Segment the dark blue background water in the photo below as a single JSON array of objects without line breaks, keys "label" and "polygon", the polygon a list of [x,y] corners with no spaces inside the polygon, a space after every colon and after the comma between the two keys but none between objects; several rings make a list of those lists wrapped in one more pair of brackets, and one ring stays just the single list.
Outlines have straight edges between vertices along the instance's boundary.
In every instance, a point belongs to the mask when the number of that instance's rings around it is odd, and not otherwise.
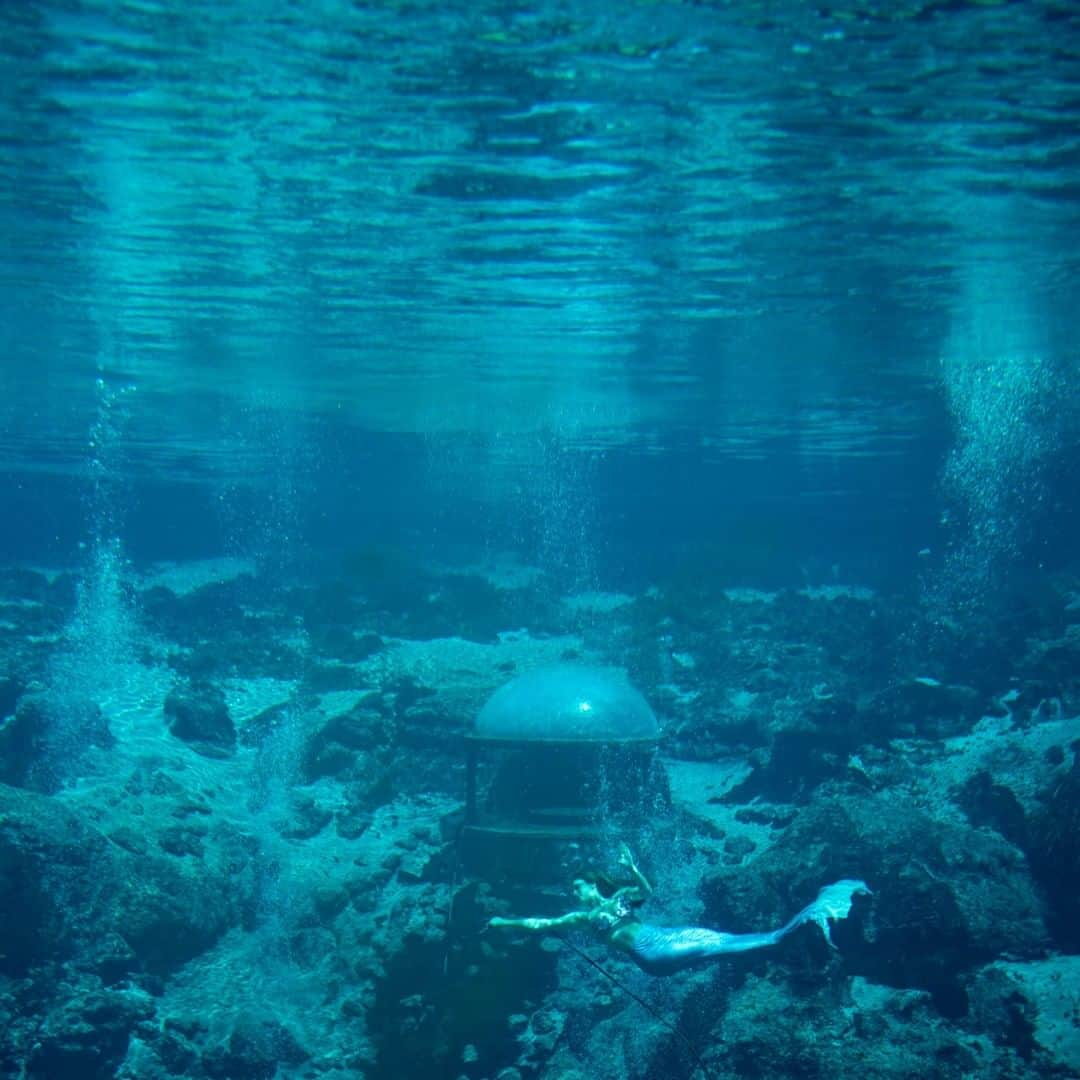
[{"label": "dark blue background water", "polygon": [[76,564],[86,546],[115,533],[135,563],[227,552],[325,572],[339,553],[368,543],[401,546],[451,562],[508,550],[580,587],[641,585],[688,560],[710,560],[719,579],[766,584],[843,579],[903,585],[971,538],[997,561],[1024,569],[1070,557],[1074,535],[1078,191],[1077,13],[1066,4],[928,4],[900,9],[591,4],[292,7],[279,11],[242,3],[166,7],[39,0],[0,11],[0,230],[0,456],[1,558],[43,564]]}]

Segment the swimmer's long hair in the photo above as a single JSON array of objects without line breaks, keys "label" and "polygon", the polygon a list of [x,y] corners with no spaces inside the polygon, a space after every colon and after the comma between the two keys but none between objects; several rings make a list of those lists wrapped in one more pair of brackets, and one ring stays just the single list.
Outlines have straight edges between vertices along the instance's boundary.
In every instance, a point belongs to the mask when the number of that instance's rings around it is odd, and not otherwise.
[{"label": "swimmer's long hair", "polygon": [[[580,879],[594,885],[604,899],[609,899],[614,896],[617,891],[622,888],[635,886],[637,883],[631,880],[616,880],[604,871],[589,870],[578,875]],[[630,901],[631,906],[636,909],[644,903],[644,897]]]}]

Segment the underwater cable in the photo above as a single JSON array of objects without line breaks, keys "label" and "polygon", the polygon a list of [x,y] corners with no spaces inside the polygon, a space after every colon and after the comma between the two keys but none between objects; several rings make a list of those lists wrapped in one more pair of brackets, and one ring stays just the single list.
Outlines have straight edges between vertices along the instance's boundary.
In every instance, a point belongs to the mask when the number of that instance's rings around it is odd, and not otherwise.
[{"label": "underwater cable", "polygon": [[674,1023],[670,1021],[644,999],[591,957],[582,949],[567,938],[562,938],[563,942],[580,957],[641,1006],[683,1043],[706,1079],[711,1076],[698,1051],[687,1035]]}]

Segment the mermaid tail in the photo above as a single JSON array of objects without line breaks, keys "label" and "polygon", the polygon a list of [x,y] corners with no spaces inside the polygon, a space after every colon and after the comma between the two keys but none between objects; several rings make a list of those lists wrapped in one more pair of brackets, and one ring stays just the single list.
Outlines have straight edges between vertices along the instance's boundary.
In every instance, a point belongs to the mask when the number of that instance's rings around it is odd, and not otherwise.
[{"label": "mermaid tail", "polygon": [[821,888],[815,900],[800,911],[780,932],[781,937],[803,923],[814,922],[820,927],[829,945],[835,947],[831,938],[830,923],[847,917],[850,913],[853,896],[863,894],[872,895],[871,891],[864,881],[852,879],[845,879]]},{"label": "mermaid tail", "polygon": [[660,927],[641,923],[622,939],[616,941],[644,971],[656,975],[667,975],[715,957],[774,945],[803,923],[813,922],[820,926],[831,946],[830,921],[845,918],[850,912],[853,895],[871,892],[864,882],[856,880],[844,880],[823,887],[814,901],[799,912],[781,928],[769,932],[734,934],[698,927]]},{"label": "mermaid tail", "polygon": [[745,934],[731,934],[700,927],[664,927],[642,924],[635,928],[631,938],[622,944],[636,964],[651,975],[667,975],[721,955],[774,945],[782,935],[782,931]]}]

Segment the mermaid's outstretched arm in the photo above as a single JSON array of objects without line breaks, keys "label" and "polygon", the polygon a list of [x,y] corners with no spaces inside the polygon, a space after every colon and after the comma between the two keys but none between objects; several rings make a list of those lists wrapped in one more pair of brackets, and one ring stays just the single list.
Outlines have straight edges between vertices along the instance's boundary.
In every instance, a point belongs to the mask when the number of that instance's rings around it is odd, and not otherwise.
[{"label": "mermaid's outstretched arm", "polygon": [[768,932],[732,934],[699,927],[658,927],[645,924],[634,924],[615,931],[611,939],[613,944],[629,954],[638,965],[651,974],[669,974],[705,960],[732,953],[742,952],[775,945],[797,927],[807,922],[814,922],[821,927],[830,943],[829,921],[844,918],[849,914],[853,895],[871,892],[863,881],[845,880],[823,887],[814,901],[803,909],[781,928]]},{"label": "mermaid's outstretched arm", "polygon": [[581,911],[573,911],[562,916],[546,918],[542,917],[504,918],[496,916],[489,920],[488,926],[494,928],[518,929],[533,932],[541,932],[585,925],[589,920],[588,912]]}]

